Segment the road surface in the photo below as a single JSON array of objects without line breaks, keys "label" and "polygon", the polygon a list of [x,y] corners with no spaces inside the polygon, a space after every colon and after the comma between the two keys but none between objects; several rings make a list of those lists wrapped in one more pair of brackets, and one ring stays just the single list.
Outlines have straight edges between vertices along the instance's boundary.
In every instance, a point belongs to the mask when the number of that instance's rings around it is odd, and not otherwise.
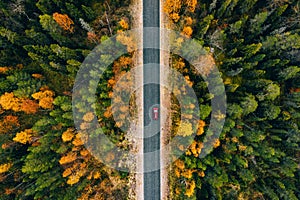
[{"label": "road surface", "polygon": [[[160,53],[159,49],[144,49],[143,52],[143,79],[144,85],[143,89],[144,97],[144,138],[143,142],[144,150],[144,200],[160,200],[160,155],[159,151],[160,147],[160,124],[159,120],[153,120],[151,113],[154,106],[159,108],[160,100],[160,90],[159,81],[160,73],[159,67],[160,57]],[[143,27],[160,27],[159,19],[160,13],[159,4],[159,0],[143,0]],[[158,44],[154,46],[159,46],[160,38],[159,33],[155,33],[147,31],[143,31],[143,43],[145,44],[149,42]],[[157,169],[153,171],[152,169]]]}]

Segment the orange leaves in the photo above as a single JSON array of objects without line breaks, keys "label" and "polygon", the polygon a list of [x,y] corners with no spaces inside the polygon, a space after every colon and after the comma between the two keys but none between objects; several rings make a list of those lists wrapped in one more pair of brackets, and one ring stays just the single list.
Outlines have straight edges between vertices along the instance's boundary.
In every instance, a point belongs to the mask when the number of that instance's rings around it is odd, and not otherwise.
[{"label": "orange leaves", "polygon": [[129,27],[128,23],[123,19],[119,22],[119,23],[123,30],[124,29],[128,29]]},{"label": "orange leaves", "polygon": [[216,139],[214,143],[213,147],[216,148],[220,146],[220,140],[218,139]]},{"label": "orange leaves", "polygon": [[11,92],[12,93],[7,93],[3,94],[0,98],[0,105],[4,108],[2,109],[8,110],[12,110],[17,112],[20,111],[20,100],[17,98],[15,98],[13,93]]},{"label": "orange leaves", "polygon": [[32,100],[24,98],[16,98],[12,92],[11,93],[7,93],[3,94],[0,98],[0,105],[6,110],[12,110],[16,112],[24,111],[26,114],[33,114],[37,112],[38,110],[38,106],[36,102]]},{"label": "orange leaves", "polygon": [[12,166],[12,164],[11,163],[7,163],[5,164],[1,164],[0,167],[0,174],[4,173],[8,171],[9,171],[9,170]]},{"label": "orange leaves", "polygon": [[180,13],[183,9],[185,7],[187,7],[187,10],[192,13],[194,12],[197,4],[197,0],[166,0],[163,7],[164,12],[168,14],[170,19],[174,21],[174,22],[178,22],[180,18],[179,12]]},{"label": "orange leaves", "polygon": [[71,168],[67,168],[67,170],[66,168],[62,175],[64,178],[72,174],[72,169]]},{"label": "orange leaves", "polygon": [[199,157],[200,154],[203,147],[203,143],[201,142],[193,141],[193,142],[190,146],[188,150],[186,151],[186,155],[194,155],[195,157]]},{"label": "orange leaves", "polygon": [[87,32],[87,38],[88,40],[96,43],[98,39],[97,35],[93,32]]},{"label": "orange leaves", "polygon": [[16,127],[20,126],[18,119],[18,117],[17,116],[7,115],[9,116],[5,116],[1,122],[0,120],[0,134],[3,134],[8,133],[13,129]]},{"label": "orange leaves", "polygon": [[86,167],[86,163],[80,163],[82,164],[76,163],[71,166],[65,169],[62,175],[64,178],[68,177],[67,184],[72,185],[73,185],[79,182],[80,178],[85,175],[87,171]]},{"label": "orange leaves", "polygon": [[0,67],[0,74],[4,74],[8,71],[9,71],[10,68],[8,67]]},{"label": "orange leaves", "polygon": [[69,176],[68,181],[67,179],[67,184],[72,185],[73,185],[79,182],[80,178],[80,176],[76,175],[71,174],[73,175]]},{"label": "orange leaves", "polygon": [[174,163],[176,167],[180,169],[181,170],[183,170],[185,167],[184,161],[183,161],[179,159],[177,159]]},{"label": "orange leaves", "polygon": [[24,131],[17,133],[15,137],[14,136],[13,141],[18,142],[23,144],[30,143],[32,141],[32,137],[34,133],[33,130],[29,129],[25,129]]},{"label": "orange leaves", "polygon": [[192,28],[189,26],[185,26],[182,31],[181,33],[185,36],[189,38],[190,38],[193,32]]},{"label": "orange leaves", "polygon": [[123,32],[122,31],[120,32],[119,30],[119,34],[116,37],[117,41],[118,41],[124,45],[128,46],[127,47],[127,51],[130,52],[132,52],[137,49],[137,44],[135,42],[133,37],[129,35],[127,35]]},{"label": "orange leaves", "polygon": [[193,13],[195,10],[197,4],[197,0],[186,0],[186,2],[185,2],[188,7],[188,10]]},{"label": "orange leaves", "polygon": [[82,134],[77,134],[75,137],[75,138],[72,143],[74,146],[82,146],[84,143],[83,139],[81,138]]},{"label": "orange leaves", "polygon": [[193,21],[194,20],[190,17],[186,17],[185,20],[185,24],[189,26],[192,25]]},{"label": "orange leaves", "polygon": [[27,114],[33,114],[37,112],[39,108],[39,106],[35,101],[28,99],[23,99],[21,103],[21,111],[25,112]]},{"label": "orange leaves", "polygon": [[56,13],[53,14],[53,18],[62,29],[63,27],[63,29],[72,33],[74,32],[74,22],[67,16],[69,15],[64,14],[60,14],[56,12]]},{"label": "orange leaves", "polygon": [[191,197],[194,193],[196,185],[194,180],[190,180],[192,181],[188,181],[187,184],[185,195],[189,197]]},{"label": "orange leaves", "polygon": [[198,127],[197,135],[202,135],[204,132],[205,122],[203,120],[199,120]]},{"label": "orange leaves", "polygon": [[43,75],[39,74],[32,74],[32,77],[39,79],[42,79],[43,77]]},{"label": "orange leaves", "polygon": [[74,129],[72,128],[68,128],[64,133],[63,131],[62,138],[63,142],[67,142],[72,140],[74,136],[74,132],[73,134]]},{"label": "orange leaves", "polygon": [[110,107],[112,106],[108,107],[104,113],[104,117],[107,118],[113,117],[112,116],[112,107]]},{"label": "orange leaves", "polygon": [[177,13],[172,13],[172,15],[171,13],[169,17],[175,22],[178,22],[180,18],[179,14]]},{"label": "orange leaves", "polygon": [[175,13],[179,13],[182,6],[182,3],[184,3],[180,0],[166,0],[163,7],[164,12],[168,13],[169,14]]},{"label": "orange leaves", "polygon": [[98,171],[94,173],[93,176],[94,179],[99,179],[101,176],[100,171],[99,173]]},{"label": "orange leaves", "polygon": [[47,109],[51,109],[53,108],[53,104],[52,104],[54,100],[53,97],[55,95],[53,91],[47,89],[43,91],[42,91],[32,94],[32,97],[37,100],[39,100],[39,106],[42,108]]},{"label": "orange leaves", "polygon": [[77,159],[77,156],[75,152],[69,152],[68,154],[62,157],[61,158],[59,162],[61,165],[62,165],[73,162],[74,161]]}]

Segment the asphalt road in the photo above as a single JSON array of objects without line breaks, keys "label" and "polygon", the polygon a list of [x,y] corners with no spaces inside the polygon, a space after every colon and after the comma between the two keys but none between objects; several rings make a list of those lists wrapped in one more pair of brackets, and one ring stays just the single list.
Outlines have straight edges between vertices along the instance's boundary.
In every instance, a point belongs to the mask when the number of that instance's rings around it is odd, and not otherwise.
[{"label": "asphalt road", "polygon": [[[160,164],[160,155],[159,151],[160,147],[160,132],[158,132],[160,125],[159,120],[152,120],[152,109],[154,106],[159,108],[160,100],[160,89],[159,84],[154,83],[159,83],[160,71],[159,65],[160,61],[160,53],[159,49],[144,49],[143,52],[143,76],[144,88],[143,86],[144,100],[144,171],[144,200],[160,200],[160,172],[159,168]],[[143,0],[143,27],[160,27],[159,19],[160,13],[159,4],[159,0]],[[150,42],[155,43],[159,46],[160,40],[159,33],[151,32],[147,31],[143,31],[143,43],[145,44]],[[151,170],[156,169],[158,170]]]}]

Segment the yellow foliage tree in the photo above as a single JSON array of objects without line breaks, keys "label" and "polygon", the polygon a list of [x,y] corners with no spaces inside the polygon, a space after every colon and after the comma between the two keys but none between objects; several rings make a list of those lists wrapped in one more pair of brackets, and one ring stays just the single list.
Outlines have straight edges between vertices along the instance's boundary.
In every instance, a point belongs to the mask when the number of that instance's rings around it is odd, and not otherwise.
[{"label": "yellow foliage tree", "polygon": [[32,94],[32,97],[37,100],[39,100],[39,105],[41,108],[48,109],[52,109],[53,107],[53,103],[54,99],[53,96],[55,95],[53,91],[47,89],[47,90],[42,91]]},{"label": "yellow foliage tree", "polygon": [[13,141],[18,142],[23,144],[30,143],[32,141],[32,137],[34,133],[33,130],[29,129],[25,129],[24,131],[17,133],[15,137],[14,136]]},{"label": "yellow foliage tree", "polygon": [[189,197],[191,197],[194,193],[196,185],[194,180],[192,180],[188,182],[187,183],[185,195]]},{"label": "yellow foliage tree", "polygon": [[74,152],[69,152],[68,154],[62,157],[61,158],[59,162],[61,165],[62,165],[73,162],[74,161],[77,159],[77,154]]},{"label": "yellow foliage tree", "polygon": [[8,133],[13,129],[16,127],[20,126],[18,119],[18,117],[17,116],[9,115],[7,116],[5,116],[0,122],[0,134],[3,134]]},{"label": "yellow foliage tree", "polygon": [[185,26],[182,31],[182,34],[187,37],[189,38],[189,36],[190,38],[193,32],[192,28],[189,26]]},{"label": "yellow foliage tree", "polygon": [[179,129],[178,129],[176,134],[180,136],[184,136],[183,137],[192,135],[193,133],[192,124],[189,122],[180,122],[180,124]]},{"label": "yellow foliage tree", "polygon": [[16,112],[21,111],[20,104],[20,100],[17,98],[15,98],[13,93],[11,92],[12,93],[7,93],[3,94],[0,98],[0,105],[1,105],[3,109],[8,110],[12,110]]},{"label": "yellow foliage tree", "polygon": [[0,167],[0,174],[7,172],[12,166],[12,164],[11,163],[7,163],[5,164],[1,164]]},{"label": "yellow foliage tree", "polygon": [[62,138],[63,142],[67,142],[72,140],[74,136],[74,129],[72,128],[68,128],[64,133],[63,131]]},{"label": "yellow foliage tree", "polygon": [[119,23],[122,28],[124,29],[128,29],[129,27],[128,23],[123,19],[122,19]]}]

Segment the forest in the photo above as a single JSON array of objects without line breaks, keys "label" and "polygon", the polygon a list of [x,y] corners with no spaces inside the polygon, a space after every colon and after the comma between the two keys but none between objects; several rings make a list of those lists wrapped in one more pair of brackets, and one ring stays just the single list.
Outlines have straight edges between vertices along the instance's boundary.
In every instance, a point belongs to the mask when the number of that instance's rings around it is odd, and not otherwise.
[{"label": "forest", "polygon": [[[209,93],[204,79],[195,72],[195,67],[182,57],[175,54],[170,54],[170,67],[181,73],[196,93],[199,103],[200,119],[193,124],[187,123],[178,131],[178,124],[181,119],[191,119],[196,111],[194,102],[185,102],[188,114],[180,116],[178,101],[174,96],[170,99],[172,123],[170,127],[170,136],[179,135],[183,139],[190,135],[193,128],[197,123],[197,134],[188,149],[183,149],[179,144],[176,148],[185,153],[169,167],[168,181],[169,199],[251,200],[255,199],[292,200],[300,199],[300,126],[300,1],[293,0],[161,0],[162,11],[166,16],[168,27],[181,33],[182,41],[192,38],[202,46],[206,56],[202,58],[206,64],[204,74],[212,77],[213,81],[224,84],[227,106],[225,115],[220,114],[216,117],[225,122],[220,137],[214,138],[208,128],[212,114],[211,99],[225,94],[220,88],[213,88],[213,94]],[[105,128],[103,133],[118,145],[125,149],[131,147],[122,128],[127,127],[130,119],[127,115],[135,116],[135,109],[119,106],[118,116],[114,118],[111,103],[113,88],[120,77],[134,67],[133,50],[121,56],[106,69],[100,82],[89,81],[88,85],[97,87],[95,114],[89,111],[83,103],[72,104],[73,87],[77,73],[85,59],[94,48],[116,34],[132,29],[134,21],[129,9],[132,2],[128,0],[85,1],[81,0],[35,0],[0,0],[0,7],[0,146],[0,200],[60,199],[67,200],[106,199],[110,200],[136,199],[133,174],[120,170],[113,169],[96,159],[84,145],[85,139],[80,131],[75,127],[72,106],[80,111],[80,129],[88,130],[89,123],[96,119]],[[121,35],[117,40],[129,49],[133,46],[131,39]],[[214,151],[204,157],[200,157],[209,142]],[[97,71],[88,71],[86,79],[97,77]],[[108,153],[104,159],[110,161],[115,159],[117,155]],[[210,65],[215,65],[220,73],[215,75],[210,69]],[[100,65],[106,61],[107,57],[103,56]],[[79,93],[84,97],[88,92]],[[185,87],[177,92],[185,92]],[[194,52],[183,52],[188,55]]]}]

